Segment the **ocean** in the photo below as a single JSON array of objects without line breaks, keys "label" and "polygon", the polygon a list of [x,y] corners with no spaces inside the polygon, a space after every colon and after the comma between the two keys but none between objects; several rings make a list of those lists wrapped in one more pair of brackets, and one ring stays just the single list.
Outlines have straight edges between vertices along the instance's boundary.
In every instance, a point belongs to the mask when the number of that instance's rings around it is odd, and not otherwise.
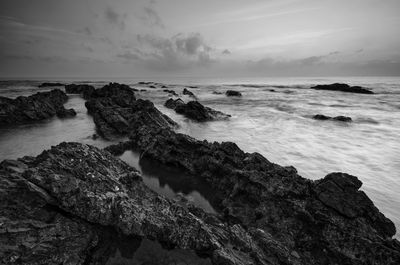
[{"label": "ocean", "polygon": [[[152,100],[158,109],[180,124],[179,131],[201,140],[234,142],[246,152],[258,152],[272,162],[285,166],[293,165],[301,176],[315,180],[322,178],[330,172],[344,172],[357,176],[363,183],[362,190],[368,195],[378,208],[400,228],[400,77],[288,78],[204,78],[182,77],[180,78],[131,78],[89,79],[70,78],[23,80],[0,80],[0,96],[11,97],[24,96],[53,88],[38,88],[38,84],[47,81],[58,81],[64,83],[85,83],[100,87],[111,81],[128,84],[137,89],[147,89],[136,93],[137,97]],[[0,162],[4,159],[13,159],[27,155],[37,155],[46,149],[63,141],[73,141],[94,145],[101,148],[117,142],[91,138],[95,131],[95,126],[84,105],[84,100],[78,95],[70,95],[65,107],[77,110],[77,116],[70,119],[53,118],[39,123],[4,127],[0,127]],[[204,183],[189,181],[190,177],[170,169],[166,169],[149,161],[139,161],[139,154],[128,150],[120,158],[142,172],[144,181],[150,188],[170,198],[182,195],[210,213],[215,211],[211,203],[213,194]],[[152,81],[162,83],[178,93],[183,100],[187,101],[191,99],[181,93],[183,88],[187,88],[195,94],[203,105],[222,111],[232,116],[229,120],[201,123],[193,122],[163,106],[169,95],[159,86],[152,88],[136,84],[141,81]],[[339,82],[371,88],[375,94],[369,95],[308,89],[313,85],[333,83]],[[354,122],[323,121],[311,119],[314,114],[322,114],[330,116],[350,116]],[[229,89],[238,90],[244,95],[239,98],[230,97],[212,92],[224,92]]]}]

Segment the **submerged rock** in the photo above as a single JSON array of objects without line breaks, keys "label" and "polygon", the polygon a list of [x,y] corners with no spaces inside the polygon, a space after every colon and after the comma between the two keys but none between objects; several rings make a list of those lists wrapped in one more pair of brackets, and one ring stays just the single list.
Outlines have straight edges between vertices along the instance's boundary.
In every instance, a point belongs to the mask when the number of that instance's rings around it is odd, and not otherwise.
[{"label": "submerged rock", "polygon": [[354,93],[369,94],[374,94],[372,91],[365,88],[363,88],[359,86],[350,86],[347,84],[338,83],[334,83],[334,84],[323,85],[319,85],[311,87],[312,89],[321,90],[327,90],[338,91]]},{"label": "submerged rock", "polygon": [[227,90],[225,94],[227,95],[225,96],[234,96],[241,97],[242,95],[239,91],[229,90]]},{"label": "submerged rock", "polygon": [[333,120],[345,122],[350,122],[352,121],[351,117],[344,116],[340,116],[332,117],[320,114],[316,114],[318,115],[313,116],[313,119],[320,120]]},{"label": "submerged rock", "polygon": [[220,112],[208,107],[203,106],[202,104],[197,101],[191,101],[186,104],[179,98],[175,100],[171,99],[167,100],[164,105],[168,108],[174,109],[178,114],[181,114],[190,119],[201,122],[207,121],[227,119],[231,116]]},{"label": "submerged rock", "polygon": [[16,99],[12,99],[4,97],[0,97],[0,124],[19,124],[43,120],[57,115],[61,117],[70,116],[70,115],[74,116],[75,111],[71,109],[70,110],[66,110],[63,105],[68,100],[68,96],[65,93],[58,89],[47,92],[39,92],[33,95],[27,97],[23,96],[17,97]]},{"label": "submerged rock", "polygon": [[57,82],[45,82],[43,83],[38,85],[38,87],[51,87],[60,86],[64,86],[65,84]]},{"label": "submerged rock", "polygon": [[65,89],[66,93],[73,94],[81,94],[85,99],[89,99],[95,90],[95,89],[93,86],[85,84],[68,84],[70,85],[65,85]]}]

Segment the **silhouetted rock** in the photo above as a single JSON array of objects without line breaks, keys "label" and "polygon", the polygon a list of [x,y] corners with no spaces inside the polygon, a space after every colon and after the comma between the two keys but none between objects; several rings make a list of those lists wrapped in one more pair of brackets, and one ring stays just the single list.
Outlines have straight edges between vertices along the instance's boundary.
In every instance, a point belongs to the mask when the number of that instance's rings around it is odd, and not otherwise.
[{"label": "silhouetted rock", "polygon": [[64,86],[65,84],[57,82],[45,82],[37,86],[40,87],[51,87],[60,86]]},{"label": "silhouetted rock", "polygon": [[225,93],[222,92],[216,91],[215,91],[213,91],[212,94],[220,95]]},{"label": "silhouetted rock", "polygon": [[57,114],[58,117],[63,118],[73,117],[77,115],[77,114],[75,110],[71,108],[72,109],[64,109],[58,110],[56,114]]},{"label": "silhouetted rock", "polygon": [[237,96],[239,97],[243,95],[238,91],[231,90],[227,90],[225,94],[227,95],[225,96]]},{"label": "silhouetted rock", "polygon": [[171,94],[175,96],[178,96],[178,94],[173,90],[164,89],[163,91],[167,93]]},{"label": "silhouetted rock", "polygon": [[231,116],[218,111],[217,111],[208,107],[203,106],[202,104],[197,101],[191,101],[186,104],[179,98],[175,100],[171,99],[167,100],[164,105],[168,108],[174,109],[178,114],[181,114],[190,119],[201,122],[207,121],[227,119]]},{"label": "silhouetted rock", "polygon": [[184,87],[182,94],[185,95],[190,96],[188,97],[196,98],[196,96],[192,92],[185,88]]},{"label": "silhouetted rock", "polygon": [[58,115],[63,116],[65,113],[67,116],[75,112],[72,110],[66,110],[63,105],[68,100],[68,96],[65,93],[58,89],[47,92],[40,92],[27,97],[23,96],[17,97],[16,99],[12,99],[4,97],[0,97],[0,124],[19,124],[43,120]]},{"label": "silhouetted rock", "polygon": [[373,92],[365,88],[363,88],[359,86],[349,86],[348,84],[334,83],[335,84],[323,85],[319,85],[311,87],[312,89],[323,90],[327,90],[338,91],[355,93],[368,94],[374,94]]},{"label": "silhouetted rock", "polygon": [[320,114],[316,114],[318,115],[313,116],[313,119],[320,120],[333,120],[345,122],[350,122],[352,121],[351,117],[344,116],[340,116],[332,117]]},{"label": "silhouetted rock", "polygon": [[95,89],[93,86],[85,84],[68,84],[70,85],[65,85],[65,89],[66,93],[73,94],[80,94],[86,99],[90,98],[95,90]]}]

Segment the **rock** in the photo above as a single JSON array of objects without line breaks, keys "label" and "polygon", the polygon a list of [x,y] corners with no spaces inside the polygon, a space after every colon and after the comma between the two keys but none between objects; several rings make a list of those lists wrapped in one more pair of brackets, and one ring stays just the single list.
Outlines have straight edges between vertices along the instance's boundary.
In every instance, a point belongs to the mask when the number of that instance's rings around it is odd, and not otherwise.
[{"label": "rock", "polygon": [[58,113],[56,113],[59,118],[67,118],[76,116],[77,114],[75,110],[71,108],[72,109],[62,109],[58,111],[56,112]]},{"label": "rock", "polygon": [[[285,261],[289,264],[397,264],[400,260],[400,242],[391,238],[395,233],[394,224],[380,212],[363,192],[359,191],[361,183],[356,177],[340,173],[331,174],[318,181],[312,181],[301,177],[293,167],[283,167],[272,163],[258,153],[246,153],[239,149],[236,144],[228,142],[218,143],[210,143],[206,141],[198,141],[190,137],[156,125],[146,125],[131,131],[130,140],[136,149],[142,150],[141,157],[179,168],[190,174],[207,182],[218,194],[220,203],[217,208],[224,212],[224,220],[229,223],[244,226],[254,242],[260,247],[264,256],[275,257],[268,261],[273,264]],[[218,262],[239,262],[232,253],[219,256]]]},{"label": "rock", "polygon": [[224,92],[213,91],[212,94],[220,95],[225,93],[222,93]]},{"label": "rock", "polygon": [[[187,208],[157,194],[144,184],[138,171],[108,153],[91,146],[75,143],[61,143],[36,157],[11,163],[3,161],[0,166],[0,183],[2,204],[0,204],[2,237],[0,241],[0,260],[7,264],[90,264],[98,259],[99,255],[106,256],[111,254],[102,248],[99,241],[111,228],[111,235],[118,232],[126,236],[143,237],[154,239],[170,248],[191,249],[211,259],[214,264],[242,265],[247,264],[272,264],[289,263],[289,258],[272,256],[275,262],[270,262],[273,251],[264,252],[261,245],[262,238],[254,232],[256,239],[239,224],[230,225],[210,214],[205,213],[202,209],[191,206]],[[18,162],[24,164],[18,172],[13,169]],[[271,239],[270,243],[277,247],[279,243]],[[132,245],[139,246],[133,240]]]},{"label": "rock", "polygon": [[51,87],[60,86],[64,86],[65,84],[57,82],[45,82],[37,86],[40,87]]},{"label": "rock", "polygon": [[170,118],[158,111],[150,101],[140,99],[136,100],[133,91],[125,86],[115,85],[108,85],[100,89],[95,90],[91,99],[86,102],[85,105],[89,112],[93,117],[99,134],[108,140],[119,136],[123,136],[129,134],[133,127],[143,125],[141,124],[155,123],[162,127],[172,127],[177,125]]},{"label": "rock", "polygon": [[359,86],[349,86],[348,84],[334,83],[335,84],[323,85],[319,85],[311,87],[312,89],[323,90],[327,90],[338,91],[354,93],[369,94],[374,94],[373,92],[365,88],[363,88]]},{"label": "rock", "polygon": [[192,92],[185,88],[184,87],[182,94],[185,95],[190,96],[188,97],[196,98],[196,96]]},{"label": "rock", "polygon": [[339,116],[333,117],[327,116],[320,114],[316,114],[318,115],[313,116],[313,119],[320,120],[333,120],[345,122],[350,122],[352,121],[351,117],[343,116]]},{"label": "rock", "polygon": [[178,96],[178,94],[173,90],[164,89],[163,91],[167,93],[171,94],[175,96]]},{"label": "rock", "polygon": [[73,94],[82,94],[83,98],[88,99],[89,99],[95,90],[95,89],[93,86],[85,84],[68,84],[70,85],[65,85],[65,89],[66,93]]},{"label": "rock", "polygon": [[227,95],[225,96],[234,96],[241,97],[242,95],[239,91],[229,90],[227,90],[225,94]]},{"label": "rock", "polygon": [[93,134],[91,138],[94,140],[97,140],[99,137],[99,135],[95,133],[96,134]]},{"label": "rock", "polygon": [[150,85],[149,88],[153,88],[153,89],[157,87],[153,85]]},{"label": "rock", "polygon": [[167,100],[164,105],[168,108],[174,109],[178,114],[181,114],[188,118],[200,122],[216,120],[227,119],[231,116],[218,111],[217,111],[208,107],[203,106],[202,104],[197,101],[191,101],[186,104],[179,98],[175,100],[171,99]]},{"label": "rock", "polygon": [[40,92],[28,97],[22,96],[12,99],[0,97],[0,124],[19,124],[43,120],[61,114],[73,114],[74,111],[66,110],[63,105],[68,99],[68,97],[65,93],[58,89],[47,92]]}]

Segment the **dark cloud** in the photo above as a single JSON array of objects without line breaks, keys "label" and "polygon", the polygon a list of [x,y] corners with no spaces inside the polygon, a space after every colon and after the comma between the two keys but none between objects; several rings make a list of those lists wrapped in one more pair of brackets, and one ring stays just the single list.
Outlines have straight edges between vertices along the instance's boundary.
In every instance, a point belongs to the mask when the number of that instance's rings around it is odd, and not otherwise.
[{"label": "dark cloud", "polygon": [[149,6],[150,7],[145,7],[143,8],[143,12],[139,18],[148,25],[152,27],[159,27],[164,29],[165,27],[165,26],[161,18],[158,13],[153,7]]},{"label": "dark cloud", "polygon": [[226,49],[222,51],[222,54],[226,55],[230,55],[232,53],[227,49]]},{"label": "dark cloud", "polygon": [[125,20],[127,16],[126,14],[120,14],[114,10],[114,9],[109,6],[108,6],[105,11],[105,17],[108,23],[121,29],[122,31],[125,27]]},{"label": "dark cloud", "polygon": [[118,54],[117,57],[123,59],[127,61],[135,60],[139,60],[142,58],[139,55],[130,51],[125,51],[125,52]]}]

